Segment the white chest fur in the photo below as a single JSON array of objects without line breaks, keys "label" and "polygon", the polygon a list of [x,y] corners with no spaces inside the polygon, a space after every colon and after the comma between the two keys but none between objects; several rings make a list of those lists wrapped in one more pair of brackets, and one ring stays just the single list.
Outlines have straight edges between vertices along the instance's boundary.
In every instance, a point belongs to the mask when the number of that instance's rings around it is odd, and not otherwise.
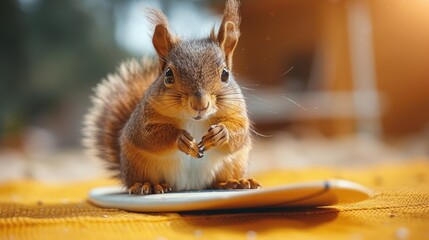
[{"label": "white chest fur", "polygon": [[[169,170],[163,173],[165,182],[169,183],[176,191],[185,190],[192,190],[203,189],[210,186],[215,177],[215,175],[228,156],[224,152],[223,154],[215,149],[211,149],[205,153],[203,158],[194,158],[179,151],[175,152],[167,162],[175,167],[171,168],[165,168]],[[202,137],[207,133],[210,126],[209,122],[191,121],[181,126],[181,127],[189,132],[194,139],[198,142],[201,141]],[[167,172],[173,168],[175,172]]]}]

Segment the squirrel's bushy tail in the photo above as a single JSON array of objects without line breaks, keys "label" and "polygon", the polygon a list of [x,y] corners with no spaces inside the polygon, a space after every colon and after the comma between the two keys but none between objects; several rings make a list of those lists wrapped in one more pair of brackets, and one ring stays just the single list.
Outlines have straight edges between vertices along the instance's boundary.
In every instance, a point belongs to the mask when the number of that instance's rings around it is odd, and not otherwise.
[{"label": "squirrel's bushy tail", "polygon": [[89,154],[107,163],[107,167],[119,176],[120,152],[120,146],[119,141],[120,133],[132,113],[144,95],[145,91],[158,76],[159,72],[159,62],[145,57],[140,63],[135,60],[130,60],[121,64],[116,73],[110,74],[98,84],[94,91],[94,95],[91,98],[93,104],[84,119],[83,126],[83,144]]}]

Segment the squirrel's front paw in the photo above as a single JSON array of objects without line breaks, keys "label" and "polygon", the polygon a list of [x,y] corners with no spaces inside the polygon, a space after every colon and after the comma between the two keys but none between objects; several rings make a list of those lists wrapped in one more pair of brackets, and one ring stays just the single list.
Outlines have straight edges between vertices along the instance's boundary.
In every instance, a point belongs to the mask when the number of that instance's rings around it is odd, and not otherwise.
[{"label": "squirrel's front paw", "polygon": [[184,130],[183,129],[179,135],[177,143],[178,149],[186,154],[196,158],[201,158],[205,155],[204,154],[203,150],[200,148],[195,140],[187,131]]},{"label": "squirrel's front paw", "polygon": [[207,134],[202,137],[202,141],[198,144],[200,148],[204,151],[206,151],[214,147],[222,145],[228,141],[229,140],[229,136],[227,128],[222,124],[217,124],[219,125],[212,125],[209,129]]}]

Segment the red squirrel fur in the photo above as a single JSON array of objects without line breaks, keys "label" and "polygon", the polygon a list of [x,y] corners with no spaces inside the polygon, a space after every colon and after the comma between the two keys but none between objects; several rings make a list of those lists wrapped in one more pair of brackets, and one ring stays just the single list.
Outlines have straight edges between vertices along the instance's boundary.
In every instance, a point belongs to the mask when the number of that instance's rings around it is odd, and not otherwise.
[{"label": "red squirrel fur", "polygon": [[85,118],[83,143],[92,155],[105,161],[131,193],[138,194],[162,193],[181,190],[258,188],[262,185],[252,179],[245,179],[251,142],[250,125],[242,92],[231,73],[233,56],[240,34],[239,30],[240,18],[238,11],[239,4],[237,0],[227,0],[222,22],[216,35],[213,28],[209,37],[195,40],[183,40],[170,32],[167,19],[163,13],[155,9],[148,10],[149,17],[155,26],[152,42],[158,56],[158,60],[143,59],[140,63],[133,59],[121,64],[117,73],[109,75],[95,88],[95,94],[92,98],[93,104]]}]

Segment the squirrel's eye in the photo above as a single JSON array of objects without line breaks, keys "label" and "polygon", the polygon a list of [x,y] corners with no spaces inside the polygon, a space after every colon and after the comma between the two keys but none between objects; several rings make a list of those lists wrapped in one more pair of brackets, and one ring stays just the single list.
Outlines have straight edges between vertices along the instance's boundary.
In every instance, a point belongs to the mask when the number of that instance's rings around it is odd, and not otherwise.
[{"label": "squirrel's eye", "polygon": [[225,68],[224,68],[221,75],[221,81],[227,83],[229,80],[229,73],[227,69]]},{"label": "squirrel's eye", "polygon": [[173,84],[174,82],[174,76],[172,70],[169,68],[168,68],[165,74],[164,83],[167,84]]}]

